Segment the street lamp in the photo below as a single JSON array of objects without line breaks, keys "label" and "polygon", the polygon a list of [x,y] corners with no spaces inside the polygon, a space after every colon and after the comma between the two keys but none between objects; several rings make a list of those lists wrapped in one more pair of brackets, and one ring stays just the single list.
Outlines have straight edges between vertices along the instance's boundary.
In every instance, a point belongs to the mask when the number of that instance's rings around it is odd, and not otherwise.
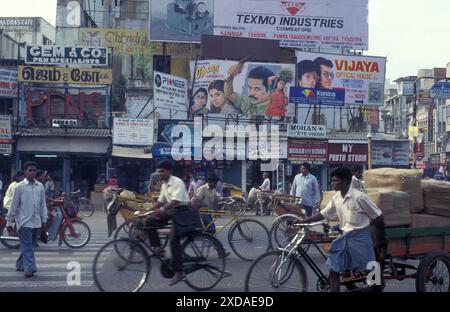
[{"label": "street lamp", "polygon": [[372,168],[372,133],[370,128],[369,127],[369,131],[367,135],[368,143],[368,169],[371,170]]}]

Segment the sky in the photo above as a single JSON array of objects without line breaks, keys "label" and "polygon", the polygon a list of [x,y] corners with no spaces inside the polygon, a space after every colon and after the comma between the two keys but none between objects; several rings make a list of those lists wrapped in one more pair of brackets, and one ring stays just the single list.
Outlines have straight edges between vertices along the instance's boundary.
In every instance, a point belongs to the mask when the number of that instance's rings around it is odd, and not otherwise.
[{"label": "sky", "polygon": [[[450,0],[369,0],[369,51],[364,51],[364,55],[382,56],[387,57],[386,77],[392,80],[406,76],[417,75],[417,70],[422,68],[445,67],[450,61],[450,24],[448,20],[450,9]],[[1,0],[9,4],[2,6],[0,16],[10,17],[15,16],[42,16],[54,26],[56,17],[56,0]]]}]

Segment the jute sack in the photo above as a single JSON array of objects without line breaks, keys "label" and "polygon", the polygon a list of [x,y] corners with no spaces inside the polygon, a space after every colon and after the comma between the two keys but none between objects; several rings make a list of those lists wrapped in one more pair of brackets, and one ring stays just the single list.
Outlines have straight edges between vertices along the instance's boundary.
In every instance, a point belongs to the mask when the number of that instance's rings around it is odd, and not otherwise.
[{"label": "jute sack", "polygon": [[411,224],[410,201],[410,196],[408,193],[399,191],[393,191],[386,189],[366,189],[367,196],[376,204],[378,208],[382,210],[386,227],[406,226]]},{"label": "jute sack", "polygon": [[450,226],[450,218],[441,216],[422,214],[412,214],[412,222],[411,227],[416,228],[437,227],[441,227]]},{"label": "jute sack", "polygon": [[410,213],[419,213],[424,209],[423,200],[423,196],[421,188],[421,172],[415,169],[403,169],[382,168],[369,170],[364,172],[365,189],[388,189],[394,191],[400,191],[407,192],[411,197]]},{"label": "jute sack", "polygon": [[450,183],[432,180],[422,180],[421,183],[423,192],[425,209],[424,210],[424,214],[437,215],[446,217],[450,217]]}]

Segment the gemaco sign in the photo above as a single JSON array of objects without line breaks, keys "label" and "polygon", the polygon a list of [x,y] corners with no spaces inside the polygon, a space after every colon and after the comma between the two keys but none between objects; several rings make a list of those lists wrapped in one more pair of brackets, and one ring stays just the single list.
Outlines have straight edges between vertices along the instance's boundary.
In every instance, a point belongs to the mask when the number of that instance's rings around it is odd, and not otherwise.
[{"label": "gemaco sign", "polygon": [[77,47],[55,46],[27,46],[27,50],[25,63],[30,64],[56,65],[65,64],[87,65],[98,66],[108,66],[108,49],[104,47]]}]

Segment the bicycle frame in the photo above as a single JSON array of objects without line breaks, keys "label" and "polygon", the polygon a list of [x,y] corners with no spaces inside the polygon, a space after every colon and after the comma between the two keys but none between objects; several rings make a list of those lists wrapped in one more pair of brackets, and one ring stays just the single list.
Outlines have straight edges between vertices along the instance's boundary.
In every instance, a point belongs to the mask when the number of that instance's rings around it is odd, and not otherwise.
[{"label": "bicycle frame", "polygon": [[62,245],[62,238],[64,235],[64,228],[66,227],[66,223],[70,231],[70,235],[74,235],[75,234],[75,230],[72,224],[72,221],[78,220],[79,221],[83,220],[83,218],[77,216],[73,217],[68,216],[63,204],[62,205],[58,205],[57,207],[61,212],[63,216],[63,218],[57,232],[59,236],[59,240],[58,241],[59,245]]}]

